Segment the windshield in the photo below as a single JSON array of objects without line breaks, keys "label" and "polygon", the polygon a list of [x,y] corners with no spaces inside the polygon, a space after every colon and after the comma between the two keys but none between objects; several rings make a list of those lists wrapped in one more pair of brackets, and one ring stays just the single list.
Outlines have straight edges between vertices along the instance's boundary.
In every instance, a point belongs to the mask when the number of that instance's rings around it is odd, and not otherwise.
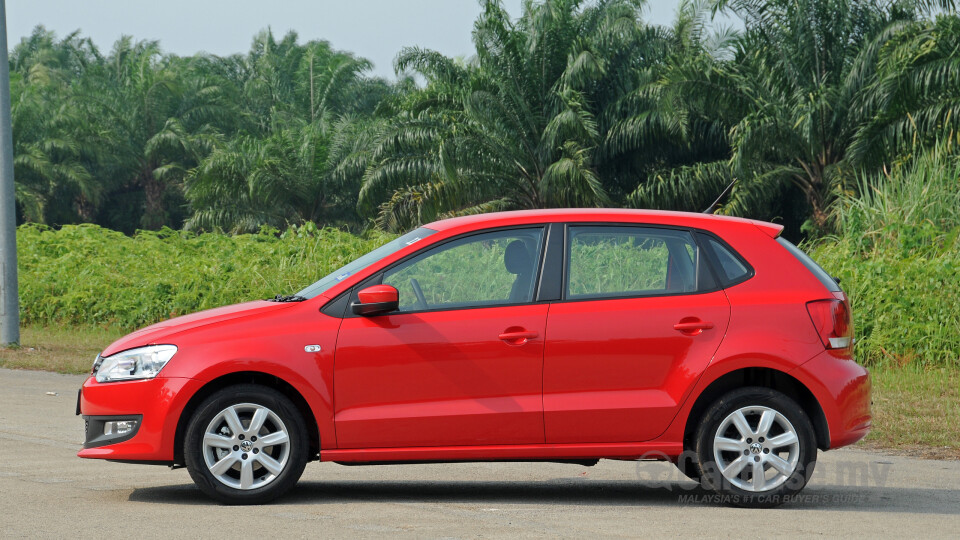
[{"label": "windshield", "polygon": [[376,262],[436,232],[434,230],[421,227],[402,236],[358,258],[344,266],[332,272],[311,285],[298,292],[295,296],[310,299],[324,292],[344,279],[366,268]]}]

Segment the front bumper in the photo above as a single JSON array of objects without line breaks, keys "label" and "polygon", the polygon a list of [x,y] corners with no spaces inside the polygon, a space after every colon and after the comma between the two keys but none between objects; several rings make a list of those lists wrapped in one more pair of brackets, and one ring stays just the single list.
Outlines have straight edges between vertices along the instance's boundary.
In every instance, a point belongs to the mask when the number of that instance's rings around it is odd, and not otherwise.
[{"label": "front bumper", "polygon": [[[79,457],[128,461],[157,462],[174,462],[174,440],[178,422],[186,404],[203,383],[194,379],[157,377],[153,379],[104,383],[98,383],[93,377],[89,377],[82,386],[78,403],[78,411],[86,421],[86,447],[77,453]],[[110,420],[123,420],[132,418],[138,419],[136,430],[128,437],[120,437],[113,439],[103,437],[103,422]],[[91,421],[99,424],[91,427]]]}]

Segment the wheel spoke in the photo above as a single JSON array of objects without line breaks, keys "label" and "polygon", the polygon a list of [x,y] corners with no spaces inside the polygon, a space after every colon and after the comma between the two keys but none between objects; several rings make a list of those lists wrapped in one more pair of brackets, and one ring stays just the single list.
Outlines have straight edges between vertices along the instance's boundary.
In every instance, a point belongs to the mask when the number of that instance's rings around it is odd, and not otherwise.
[{"label": "wheel spoke", "polygon": [[277,461],[270,456],[264,453],[259,453],[261,454],[257,454],[257,459],[261,464],[265,468],[273,474],[278,475],[282,472],[283,466]]},{"label": "wheel spoke", "polygon": [[248,489],[252,486],[253,482],[253,464],[252,460],[248,459],[243,461],[241,467],[241,472],[240,485],[241,489]]},{"label": "wheel spoke", "polygon": [[798,441],[798,439],[795,433],[789,431],[767,440],[767,445],[773,449],[794,444]]},{"label": "wheel spoke", "polygon": [[230,449],[233,445],[232,439],[221,435],[210,433],[204,435],[203,443],[207,446],[224,449]]},{"label": "wheel spoke", "polygon": [[732,479],[739,475],[748,463],[748,459],[743,456],[740,456],[726,467],[722,471],[723,476]]},{"label": "wheel spoke", "polygon": [[741,411],[736,411],[731,416],[732,422],[740,434],[744,439],[753,435],[753,431],[749,425],[745,417]]},{"label": "wheel spoke", "polygon": [[714,444],[715,448],[722,451],[742,452],[745,448],[745,444],[741,441],[723,437],[716,437]]},{"label": "wheel spoke", "polygon": [[776,413],[771,410],[766,410],[762,413],[756,433],[761,437],[766,437],[776,417]]},{"label": "wheel spoke", "polygon": [[285,432],[278,431],[264,436],[260,437],[259,441],[262,447],[267,447],[275,445],[282,444],[288,442],[289,438]]},{"label": "wheel spoke", "polygon": [[229,454],[210,467],[210,473],[216,476],[220,476],[227,472],[237,461],[237,456]]},{"label": "wheel spoke", "polygon": [[767,455],[767,462],[781,474],[789,476],[793,472],[791,466],[789,462],[774,454]]},{"label": "wheel spoke", "polygon": [[752,483],[754,491],[762,491],[765,484],[765,477],[763,465],[760,461],[753,462],[752,473],[753,474]]},{"label": "wheel spoke", "polygon": [[251,420],[247,431],[251,434],[255,435],[259,432],[262,427],[268,416],[267,410],[262,408],[258,408],[255,412]]},{"label": "wheel spoke", "polygon": [[224,410],[224,419],[226,422],[233,435],[237,435],[244,432],[242,424],[236,411],[235,407],[229,407]]}]

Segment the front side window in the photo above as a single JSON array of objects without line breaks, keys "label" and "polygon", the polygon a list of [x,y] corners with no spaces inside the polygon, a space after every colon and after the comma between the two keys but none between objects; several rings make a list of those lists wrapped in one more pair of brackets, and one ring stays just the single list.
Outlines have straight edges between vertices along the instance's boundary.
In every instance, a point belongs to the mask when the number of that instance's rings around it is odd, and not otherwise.
[{"label": "front side window", "polygon": [[381,283],[394,286],[400,293],[400,312],[527,303],[532,301],[542,245],[543,228],[529,228],[498,231],[473,235],[455,240],[434,248],[387,271]]},{"label": "front side window", "polygon": [[574,226],[569,229],[567,250],[568,256],[568,272],[566,298],[572,299],[674,294],[694,292],[711,286],[704,282],[706,273],[701,263],[699,250],[690,233],[685,231],[628,226],[607,227],[599,226]]}]

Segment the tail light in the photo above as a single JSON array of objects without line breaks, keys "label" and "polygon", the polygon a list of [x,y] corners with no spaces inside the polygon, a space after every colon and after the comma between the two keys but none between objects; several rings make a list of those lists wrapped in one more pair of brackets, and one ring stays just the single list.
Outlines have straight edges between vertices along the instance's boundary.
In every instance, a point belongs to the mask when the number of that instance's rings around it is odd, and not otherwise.
[{"label": "tail light", "polygon": [[837,356],[848,358],[852,356],[852,347],[854,340],[854,335],[849,306],[845,300],[833,299],[808,302],[806,306],[812,322],[825,348]]}]

